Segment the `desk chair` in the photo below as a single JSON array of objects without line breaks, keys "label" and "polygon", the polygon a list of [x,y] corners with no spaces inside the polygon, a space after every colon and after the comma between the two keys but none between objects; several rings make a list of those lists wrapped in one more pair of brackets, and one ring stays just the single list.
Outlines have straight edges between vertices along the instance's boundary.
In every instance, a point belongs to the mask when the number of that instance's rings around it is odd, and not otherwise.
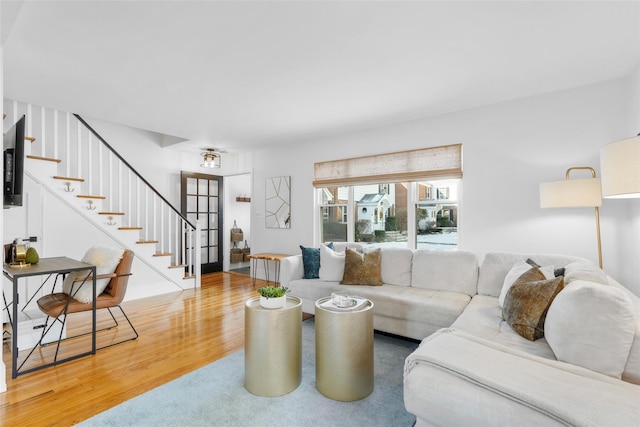
[{"label": "desk chair", "polygon": [[[131,322],[120,305],[125,295],[134,254],[131,250],[125,250],[118,265],[112,274],[97,275],[95,279],[111,278],[104,291],[96,297],[96,310],[107,309],[115,324],[95,332],[111,329],[119,325],[111,310],[116,307],[120,310],[136,336],[124,340],[97,348],[101,349],[129,341],[137,339],[138,334]],[[47,326],[50,318],[62,323],[63,331],[67,315],[74,313],[92,311],[92,304],[78,301],[64,291],[43,296],[36,301],[40,310],[48,316],[45,325],[45,332],[51,328]],[[55,360],[56,360],[61,340],[75,338],[88,333],[81,334],[66,338],[62,338],[62,332],[57,343]],[[76,278],[75,282],[91,281],[92,277]]]}]

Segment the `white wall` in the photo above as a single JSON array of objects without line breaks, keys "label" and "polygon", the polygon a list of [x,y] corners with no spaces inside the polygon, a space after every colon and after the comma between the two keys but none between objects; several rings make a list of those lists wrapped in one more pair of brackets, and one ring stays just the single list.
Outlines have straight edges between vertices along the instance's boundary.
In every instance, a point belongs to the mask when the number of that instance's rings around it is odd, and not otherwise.
[{"label": "white wall", "polygon": [[[243,231],[244,238],[249,246],[252,246],[251,202],[240,202],[235,199],[238,197],[252,197],[252,175],[248,173],[224,177],[224,224],[224,233],[223,240],[225,243],[230,242],[230,231],[235,221]],[[230,257],[227,250],[224,254],[223,270],[226,271],[243,267],[248,267],[250,263],[246,262],[230,264],[229,261]],[[244,241],[238,244],[239,247],[244,247]]]},{"label": "white wall", "polygon": [[[581,256],[597,262],[595,217],[593,209],[539,209],[539,182],[564,179],[566,169],[573,166],[592,166],[599,172],[599,150],[605,143],[621,139],[627,132],[629,81],[625,79],[400,124],[298,144],[284,145],[253,153],[261,162],[254,164],[254,206],[253,249],[259,252],[299,253],[298,245],[313,245],[313,166],[313,162],[457,143],[463,143],[464,169],[460,215],[460,248],[481,254],[488,251],[512,251],[534,253],[557,253]],[[604,268],[614,277],[621,278],[640,295],[640,276],[627,274],[628,265],[617,256],[623,251],[638,252],[638,242],[625,242],[621,248],[617,238],[628,231],[629,213],[623,207],[606,205],[601,211],[604,260]],[[292,179],[292,229],[268,229],[264,227],[264,180],[268,177],[290,175]]]}]

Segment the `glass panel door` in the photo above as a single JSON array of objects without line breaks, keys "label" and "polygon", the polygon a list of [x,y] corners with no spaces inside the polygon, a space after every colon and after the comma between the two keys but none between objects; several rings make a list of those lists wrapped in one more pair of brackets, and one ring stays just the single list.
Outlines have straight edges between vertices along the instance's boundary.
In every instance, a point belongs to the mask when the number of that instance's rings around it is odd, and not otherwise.
[{"label": "glass panel door", "polygon": [[220,231],[222,226],[222,183],[223,177],[205,174],[181,172],[181,212],[192,222],[199,220],[201,231],[201,269],[202,274],[222,271],[222,235]]}]

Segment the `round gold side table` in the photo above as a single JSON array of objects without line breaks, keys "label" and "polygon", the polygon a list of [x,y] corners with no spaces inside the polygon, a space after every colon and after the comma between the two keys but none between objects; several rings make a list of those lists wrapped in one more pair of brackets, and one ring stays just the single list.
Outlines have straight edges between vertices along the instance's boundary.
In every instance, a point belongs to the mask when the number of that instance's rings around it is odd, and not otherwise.
[{"label": "round gold side table", "polygon": [[315,304],[316,362],[316,387],[325,396],[331,399],[341,401],[353,401],[365,398],[374,390],[373,327],[373,304],[370,300],[354,310],[342,311],[325,308],[321,304],[328,301],[330,297],[318,299]]},{"label": "round gold side table", "polygon": [[302,360],[302,301],[296,297],[287,297],[285,308],[278,309],[268,309],[260,307],[259,296],[247,301],[245,305],[245,388],[254,395],[269,397],[284,395],[296,389],[301,384]]}]

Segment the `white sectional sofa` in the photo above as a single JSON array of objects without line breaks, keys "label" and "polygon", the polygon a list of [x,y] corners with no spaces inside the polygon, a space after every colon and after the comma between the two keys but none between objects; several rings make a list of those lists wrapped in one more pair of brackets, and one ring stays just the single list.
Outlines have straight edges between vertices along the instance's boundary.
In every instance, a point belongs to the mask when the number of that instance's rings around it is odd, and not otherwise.
[{"label": "white sectional sofa", "polygon": [[[469,252],[383,248],[381,254],[382,286],[340,285],[340,271],[322,274],[322,268],[336,268],[332,261],[320,266],[320,279],[303,279],[302,255],[285,258],[281,265],[281,284],[303,300],[303,312],[314,313],[315,301],[337,290],[371,299],[374,304],[374,329],[420,340],[420,347],[405,360],[404,396],[406,409],[417,417],[416,426],[502,426],[559,425],[640,426],[640,299],[584,259],[572,256],[504,253],[488,253],[481,257]],[[523,338],[504,320],[499,299],[506,278],[515,265],[529,259],[552,269],[567,267],[564,289],[555,297],[548,311],[544,337],[533,341]],[[337,245],[336,251],[344,250],[344,246]],[[582,304],[576,308],[574,300]]]}]

